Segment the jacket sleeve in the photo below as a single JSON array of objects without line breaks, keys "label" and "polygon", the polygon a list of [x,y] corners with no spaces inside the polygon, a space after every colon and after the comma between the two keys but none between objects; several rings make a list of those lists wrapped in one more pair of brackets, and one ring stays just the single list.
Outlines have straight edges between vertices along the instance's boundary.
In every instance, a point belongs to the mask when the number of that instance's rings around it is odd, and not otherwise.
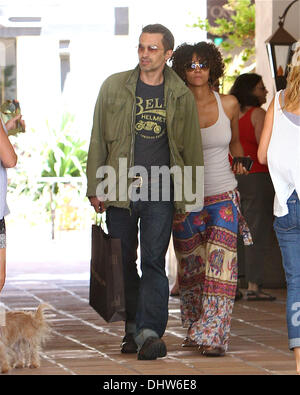
[{"label": "jacket sleeve", "polygon": [[204,164],[202,142],[201,133],[198,116],[198,113],[194,97],[192,93],[186,95],[186,113],[184,127],[184,147],[182,155],[184,166],[188,166],[192,171],[184,174],[185,181],[189,180],[192,191],[193,200],[186,207],[186,211],[198,211],[203,208],[204,198]]},{"label": "jacket sleeve", "polygon": [[184,139],[183,160],[185,166],[204,166],[201,134],[198,117],[197,107],[192,93],[190,91],[185,97],[186,101],[185,106],[186,111],[185,115],[184,130]]},{"label": "jacket sleeve", "polygon": [[106,143],[104,138],[105,132],[105,100],[104,102],[105,94],[105,82],[101,88],[97,99],[94,112],[93,123],[87,161],[87,197],[96,196],[96,192],[97,186],[101,180],[96,178],[96,174],[99,167],[105,165],[107,158],[108,153]]}]

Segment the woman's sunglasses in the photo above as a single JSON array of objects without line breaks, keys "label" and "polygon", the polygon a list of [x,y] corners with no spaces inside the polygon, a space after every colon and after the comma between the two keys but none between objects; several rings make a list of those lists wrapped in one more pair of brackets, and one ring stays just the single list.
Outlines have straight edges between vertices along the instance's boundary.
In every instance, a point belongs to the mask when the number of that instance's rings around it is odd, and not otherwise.
[{"label": "woman's sunglasses", "polygon": [[188,71],[195,71],[198,66],[200,70],[207,70],[209,67],[207,62],[200,63],[198,62],[190,62],[185,65],[185,69]]}]

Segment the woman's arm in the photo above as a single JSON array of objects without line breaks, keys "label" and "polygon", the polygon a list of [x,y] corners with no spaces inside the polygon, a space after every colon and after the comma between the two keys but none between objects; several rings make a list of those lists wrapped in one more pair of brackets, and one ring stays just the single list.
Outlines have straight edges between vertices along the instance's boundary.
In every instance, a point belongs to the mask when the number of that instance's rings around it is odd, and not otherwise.
[{"label": "woman's arm", "polygon": [[[5,283],[6,273],[6,250],[5,248],[1,248],[0,251],[0,294],[3,288]],[[1,315],[1,310],[0,313]],[[0,324],[1,326],[1,321]]]},{"label": "woman's arm", "polygon": [[[244,157],[244,151],[239,138],[239,111],[240,107],[238,102],[236,98],[232,95],[226,95],[228,96],[223,96],[225,105],[223,106],[226,114],[230,120],[231,130],[231,140],[229,146],[230,155],[233,157]],[[242,163],[236,163],[232,169],[235,174],[242,175],[242,174],[246,175],[249,173],[245,167],[243,167]]]},{"label": "woman's arm", "polygon": [[272,133],[273,126],[274,110],[274,97],[272,101],[270,104],[265,117],[264,125],[261,136],[260,140],[257,154],[259,162],[262,164],[267,164],[267,153]]},{"label": "woman's arm", "polygon": [[232,95],[221,95],[224,110],[226,114],[230,120],[231,130],[231,140],[229,146],[230,153],[232,157],[240,157],[244,156],[244,151],[239,138],[239,104],[236,98]]},{"label": "woman's arm", "polygon": [[9,140],[7,135],[3,128],[1,120],[0,121],[0,159],[4,167],[9,168],[13,167],[16,165],[17,161],[17,156],[12,145]]}]

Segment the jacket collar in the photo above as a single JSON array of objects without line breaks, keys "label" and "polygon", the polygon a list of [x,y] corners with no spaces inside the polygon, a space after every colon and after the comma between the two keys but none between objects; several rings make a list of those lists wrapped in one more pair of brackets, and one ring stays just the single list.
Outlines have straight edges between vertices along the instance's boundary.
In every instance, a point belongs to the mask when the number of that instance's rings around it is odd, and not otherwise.
[{"label": "jacket collar", "polygon": [[[171,91],[174,97],[179,97],[187,93],[190,90],[186,86],[182,80],[170,67],[166,65],[164,69],[164,75],[165,91]],[[140,71],[139,64],[131,72],[125,84],[128,89],[135,95],[136,85],[139,77]]]}]

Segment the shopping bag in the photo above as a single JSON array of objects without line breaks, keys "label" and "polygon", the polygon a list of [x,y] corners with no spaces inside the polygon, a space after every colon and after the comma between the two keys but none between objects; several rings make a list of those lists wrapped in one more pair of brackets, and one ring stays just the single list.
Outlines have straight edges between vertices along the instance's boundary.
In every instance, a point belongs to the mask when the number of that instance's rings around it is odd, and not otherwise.
[{"label": "shopping bag", "polygon": [[125,302],[123,276],[122,260],[121,243],[120,239],[116,239],[105,233],[100,224],[92,225],[92,237],[91,260],[90,281],[89,304],[106,322],[112,322],[125,320]]}]

